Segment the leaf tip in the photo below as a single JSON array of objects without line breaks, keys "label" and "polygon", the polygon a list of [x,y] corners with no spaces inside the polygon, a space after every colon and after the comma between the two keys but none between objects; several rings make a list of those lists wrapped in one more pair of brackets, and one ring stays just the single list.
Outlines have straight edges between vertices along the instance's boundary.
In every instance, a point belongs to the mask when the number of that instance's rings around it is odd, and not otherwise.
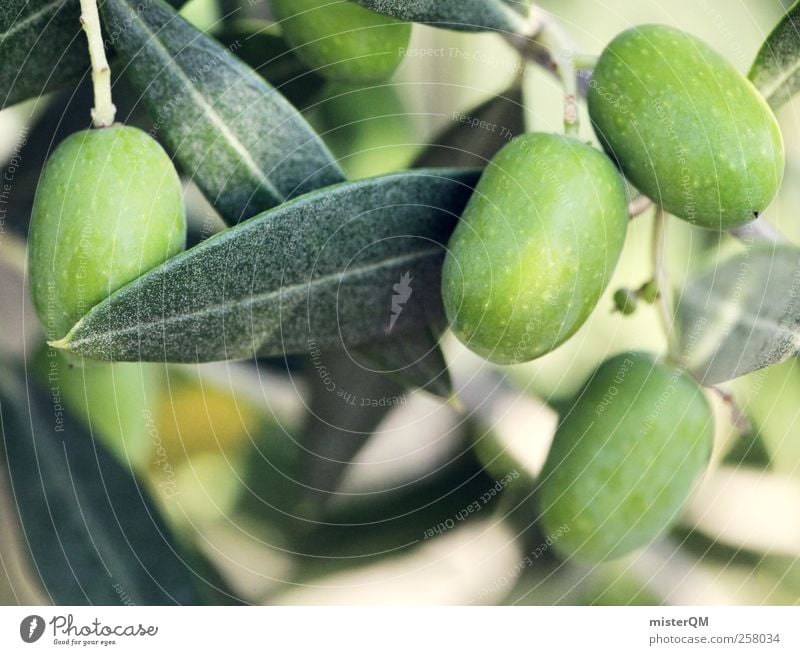
[{"label": "leaf tip", "polygon": [[60,339],[54,340],[48,340],[47,343],[50,347],[62,350],[70,350],[69,345],[70,341],[68,333],[66,336]]}]

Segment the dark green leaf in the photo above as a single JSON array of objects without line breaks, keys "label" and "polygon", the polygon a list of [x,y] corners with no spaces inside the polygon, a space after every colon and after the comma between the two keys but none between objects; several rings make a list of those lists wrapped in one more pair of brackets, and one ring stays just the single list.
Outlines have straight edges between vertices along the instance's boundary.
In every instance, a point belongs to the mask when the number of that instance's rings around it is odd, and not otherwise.
[{"label": "dark green leaf", "polygon": [[[406,172],[331,187],[287,203],[213,237],[128,285],[92,309],[58,345],[88,357],[110,360],[196,362],[306,352],[311,344],[322,348],[358,345],[392,334],[397,335],[442,319],[440,271],[445,245],[478,177],[475,171],[431,170]],[[407,274],[412,291],[397,306],[394,288]]]},{"label": "dark green leaf", "polygon": [[512,8],[507,0],[352,0],[362,6],[376,12],[403,20],[420,23],[442,28],[465,31],[495,31],[511,33],[525,34],[528,26],[526,20],[522,17],[517,9]]},{"label": "dark green leaf", "polygon": [[406,387],[419,388],[448,399],[452,394],[452,383],[446,362],[439,343],[438,332],[433,326],[423,325],[411,332],[354,350],[351,354],[354,360],[364,368],[382,373]]},{"label": "dark green leaf", "polygon": [[[89,66],[88,51],[79,21],[80,13],[80,0],[4,0],[0,4],[0,90],[0,109],[13,104],[42,94],[72,82],[76,82],[87,73]],[[173,0],[172,5],[180,6],[185,0]]]},{"label": "dark green leaf", "polygon": [[88,69],[88,56],[85,39],[82,35],[79,19],[80,12],[79,0],[4,0],[0,5],[0,87],[3,91],[1,108],[47,92],[61,84],[79,79]]},{"label": "dark green leaf", "polygon": [[[339,564],[352,566],[371,562],[390,552],[396,555],[425,540],[427,531],[455,517],[459,512],[494,487],[495,483],[476,459],[473,450],[465,444],[435,470],[409,484],[404,484],[379,493],[356,494],[330,506],[324,521],[297,546],[303,565],[299,571],[300,579],[307,579],[322,572],[321,567],[329,574]],[[495,500],[484,511],[491,513]],[[481,517],[483,512],[471,516]]]},{"label": "dark green leaf", "polygon": [[346,351],[312,348],[304,363],[305,375],[309,388],[309,401],[302,426],[287,429],[285,425],[269,425],[254,443],[254,451],[247,459],[246,493],[242,499],[241,510],[276,528],[292,541],[300,538],[313,529],[335,495],[350,463],[371,437],[378,425],[392,409],[406,400],[404,390],[386,376],[364,369]]},{"label": "dark green leaf", "polygon": [[497,152],[515,137],[525,132],[524,109],[521,87],[514,86],[503,94],[494,97],[468,112],[457,112],[451,118],[452,123],[429,145],[416,161],[415,166],[422,167],[447,166],[484,168]]},{"label": "dark green leaf", "polygon": [[105,0],[102,10],[108,33],[120,56],[127,65],[125,71],[141,94],[154,120],[151,133],[160,135],[181,164],[227,221],[234,223],[309,191],[343,181],[343,174],[320,139],[287,100],[261,77],[218,42],[200,32],[181,18],[162,0],[151,0],[142,7],[140,0]]},{"label": "dark green leaf", "polygon": [[199,604],[192,573],[182,558],[142,484],[83,430],[78,420],[64,413],[59,396],[58,379],[51,380],[48,392],[27,386],[21,373],[4,369],[0,373],[0,419],[13,492],[34,567],[55,604],[74,605],[120,605],[127,599],[136,604]]},{"label": "dark green leaf", "polygon": [[309,411],[298,441],[305,452],[298,475],[298,482],[305,488],[304,499],[310,506],[308,510],[313,515],[319,512],[319,506],[335,494],[349,464],[370,438],[382,419],[395,407],[404,401],[403,389],[387,377],[364,369],[354,361],[348,353],[334,350],[328,351],[315,350],[310,353],[308,377],[311,389]]},{"label": "dark green leaf", "polygon": [[712,268],[690,282],[682,293],[677,306],[679,332],[686,365],[706,384],[720,383],[772,365],[793,356],[800,345],[800,249],[783,245],[774,247],[761,245],[735,256],[718,266]]},{"label": "dark green leaf", "polygon": [[237,19],[226,23],[214,35],[218,40],[263,77],[296,107],[303,109],[320,93],[326,83],[325,79],[307,67],[295,54],[293,48],[286,43],[280,35],[277,26],[266,21],[255,19]]},{"label": "dark green leaf", "polygon": [[530,12],[530,7],[533,0],[501,0],[506,4],[510,6],[514,9],[521,14],[526,15]]},{"label": "dark green leaf", "polygon": [[755,59],[748,76],[774,110],[787,101],[800,89],[800,2],[797,2],[789,9],[764,42]]}]

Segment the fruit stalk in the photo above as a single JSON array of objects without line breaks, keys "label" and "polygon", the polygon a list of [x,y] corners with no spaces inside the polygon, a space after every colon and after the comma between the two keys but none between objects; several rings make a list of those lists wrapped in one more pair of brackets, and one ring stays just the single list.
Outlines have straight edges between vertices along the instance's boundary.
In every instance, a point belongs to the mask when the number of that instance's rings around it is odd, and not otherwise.
[{"label": "fruit stalk", "polygon": [[112,101],[110,68],[106,57],[98,9],[96,0],[80,0],[81,12],[80,22],[86,34],[91,64],[91,71],[94,95],[94,106],[91,112],[94,126],[99,128],[111,126],[115,121],[116,108]]},{"label": "fruit stalk", "polygon": [[563,30],[554,21],[550,20],[542,22],[542,27],[536,39],[549,51],[553,59],[553,69],[561,82],[564,92],[564,131],[566,135],[577,136],[579,131],[578,95],[577,72],[574,61],[574,49],[571,41]]},{"label": "fruit stalk", "polygon": [[761,243],[774,244],[787,243],[790,241],[777,228],[764,220],[763,216],[761,216],[751,223],[732,229],[730,232],[733,236],[746,244]]},{"label": "fruit stalk", "polygon": [[653,278],[659,291],[656,299],[658,312],[667,341],[668,347],[668,357],[679,362],[678,353],[678,344],[674,327],[673,296],[666,267],[665,255],[666,251],[666,214],[662,208],[657,207],[654,219],[652,245],[653,271]]},{"label": "fruit stalk", "polygon": [[564,119],[565,135],[577,136],[579,128],[578,100],[579,94],[577,68],[585,63],[582,57],[579,66],[573,42],[565,31],[561,29],[551,15],[536,5],[532,5],[529,21],[529,36],[508,38],[509,43],[517,49],[522,56],[548,69],[558,77],[563,87],[565,96],[564,107]]},{"label": "fruit stalk", "polygon": [[632,219],[648,211],[653,205],[652,201],[647,196],[639,195],[629,202],[628,209],[630,218]]}]

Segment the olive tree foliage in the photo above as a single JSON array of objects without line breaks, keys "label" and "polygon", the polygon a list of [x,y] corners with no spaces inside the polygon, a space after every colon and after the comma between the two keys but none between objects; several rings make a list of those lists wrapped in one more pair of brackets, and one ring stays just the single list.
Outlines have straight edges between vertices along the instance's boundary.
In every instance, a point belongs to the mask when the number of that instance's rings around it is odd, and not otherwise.
[{"label": "olive tree foliage", "polygon": [[[50,347],[75,361],[158,362],[168,366],[243,359],[250,366],[301,367],[311,384],[308,414],[291,439],[269,427],[255,441],[254,454],[269,449],[281,466],[252,465],[244,481],[260,501],[241,510],[280,526],[290,549],[339,558],[367,543],[378,551],[393,539],[412,542],[469,503],[490,481],[466,439],[459,454],[422,484],[395,492],[381,509],[360,501],[344,508],[325,505],[348,465],[390,411],[391,403],[361,413],[332,404],[330,386],[318,382],[347,370],[363,394],[399,395],[418,388],[458,407],[451,373],[440,343],[449,323],[468,346],[476,321],[454,319],[459,298],[442,298],[442,272],[452,241],[475,226],[482,236],[496,232],[481,210],[496,188],[513,186],[499,171],[481,174],[508,139],[493,139],[466,124],[452,125],[420,148],[415,166],[366,179],[350,180],[331,136],[306,113],[325,84],[325,69],[310,70],[304,46],[285,42],[280,25],[226,20],[203,32],[180,15],[181,0],[102,0],[99,5],[119,120],[143,128],[165,148],[181,174],[201,191],[215,226],[190,233],[189,247],[90,306]],[[136,603],[219,603],[239,600],[195,546],[175,537],[140,475],[91,434],[93,425],[64,412],[66,429],[48,420],[47,384],[29,380],[20,357],[5,354],[0,362],[0,417],[6,458],[36,573],[54,602],[68,604],[116,602],[99,570],[111,561],[110,572]],[[681,391],[691,397],[697,385],[717,385],[796,356],[800,342],[800,249],[779,236],[767,239],[762,219],[719,238],[751,237],[758,245],[694,273],[678,295],[660,268],[649,285],[624,295],[626,315],[640,302],[655,303],[669,334],[668,366],[680,370]],[[26,166],[15,182],[17,207],[29,209],[53,139],[68,132],[88,126],[89,59],[79,21],[80,0],[6,0],[0,7],[0,109],[42,97],[50,103],[27,139]],[[531,3],[507,0],[341,0],[343,4],[392,19],[468,33],[496,32],[515,50],[525,65],[545,65],[564,85],[566,133],[575,133],[575,105],[592,93],[592,63],[567,57],[571,44],[553,18]],[[626,153],[599,135],[610,156],[560,140],[564,176],[588,163],[608,187],[594,195],[613,200],[613,217],[586,212],[613,227],[608,252],[594,253],[600,273],[584,270],[564,281],[558,268],[535,289],[562,284],[557,311],[573,311],[569,333],[547,340],[553,347],[570,337],[591,312],[608,283],[624,240],[626,200],[622,184]],[[800,90],[800,5],[790,8],[756,55],[748,81],[774,111]],[[510,138],[525,132],[523,95],[518,82],[471,112],[474,117],[508,127]],[[501,245],[472,254],[470,308],[502,306],[502,298],[481,296],[480,262],[487,257],[504,258],[510,250]],[[676,513],[707,454],[707,442],[696,441],[690,450],[697,464],[667,509]],[[664,212],[639,195],[627,207],[631,220],[665,220]],[[597,286],[574,308],[570,284],[585,278]],[[595,551],[599,560],[620,548],[613,535],[604,535]],[[383,528],[341,530],[389,513],[394,518]],[[705,440],[711,431],[702,404],[693,431]],[[561,198],[544,190],[536,197],[547,207],[562,207]],[[10,227],[24,236],[28,215],[20,210]],[[519,196],[499,204],[523,212],[531,206]],[[488,317],[493,337],[506,331],[506,321]],[[531,287],[510,272],[504,290]],[[322,445],[324,464],[307,456],[311,444]],[[659,533],[661,516],[652,516],[646,540]],[[531,235],[550,239],[553,227],[542,224]],[[503,158],[528,167],[518,153]],[[314,518],[298,528],[291,517]],[[561,521],[559,507],[542,510]],[[491,361],[494,343],[481,351]],[[535,267],[548,255],[536,250]],[[576,189],[587,178],[569,178]],[[545,498],[561,495],[547,486]]]}]

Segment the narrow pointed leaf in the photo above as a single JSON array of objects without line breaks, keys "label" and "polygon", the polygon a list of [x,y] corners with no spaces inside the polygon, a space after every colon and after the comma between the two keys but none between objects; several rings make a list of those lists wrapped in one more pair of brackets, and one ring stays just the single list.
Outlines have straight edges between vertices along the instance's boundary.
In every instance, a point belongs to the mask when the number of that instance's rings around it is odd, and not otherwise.
[{"label": "narrow pointed leaf", "polygon": [[308,510],[315,513],[335,494],[348,466],[371,437],[380,423],[392,409],[404,400],[403,389],[387,377],[364,369],[347,352],[315,350],[309,361],[310,400],[309,410],[298,440],[305,453],[297,473],[299,482],[304,488],[303,501],[309,505]]},{"label": "narrow pointed leaf", "polygon": [[211,238],[138,279],[97,305],[56,345],[88,357],[107,360],[197,362],[307,352],[312,342],[321,348],[358,345],[387,336],[393,310],[394,285],[406,273],[412,277],[415,291],[407,300],[391,332],[394,337],[442,320],[440,277],[443,249],[478,177],[475,171],[432,170],[411,171],[327,188],[278,207]]},{"label": "narrow pointed leaf", "polygon": [[515,137],[525,132],[524,110],[522,89],[515,85],[504,93],[491,98],[471,111],[454,113],[451,117],[451,122],[420,155],[414,165],[420,167],[436,167],[440,166],[485,168],[494,155]]},{"label": "narrow pointed leaf", "polygon": [[749,77],[773,109],[777,109],[792,97],[800,88],[800,2],[796,2],[785,14],[761,46],[749,73]]},{"label": "narrow pointed leaf", "polygon": [[677,305],[679,330],[684,357],[689,368],[706,384],[717,384],[775,364],[795,355],[800,347],[800,248],[781,245],[776,247],[759,246],[736,256],[704,273],[690,282],[683,291]]},{"label": "narrow pointed leaf", "polygon": [[4,0],[0,6],[0,108],[40,95],[68,81],[75,81],[87,70],[89,61],[85,41],[81,36],[79,0],[70,1],[58,0]]},{"label": "narrow pointed leaf", "polygon": [[521,14],[526,15],[529,13],[532,0],[501,0],[506,4],[513,8],[516,11]]},{"label": "narrow pointed leaf", "polygon": [[179,553],[173,540],[142,484],[82,428],[80,421],[63,412],[58,397],[57,378],[48,392],[32,387],[28,389],[21,373],[4,369],[0,373],[0,425],[13,491],[33,565],[52,601],[62,605],[118,605],[126,598],[137,604],[200,604],[193,573]]},{"label": "narrow pointed leaf", "polygon": [[519,11],[519,7],[512,7],[514,3],[503,0],[352,0],[364,7],[382,14],[403,20],[425,24],[435,27],[464,31],[495,31],[525,34],[527,27],[527,22]]},{"label": "narrow pointed leaf", "polygon": [[108,33],[115,35],[114,46],[126,65],[125,72],[141,94],[154,121],[152,132],[159,135],[211,202],[229,223],[235,223],[309,191],[344,181],[344,176],[319,137],[285,98],[259,75],[214,39],[202,33],[181,18],[162,0],[151,0],[143,5],[139,0],[105,0],[102,10]]},{"label": "narrow pointed leaf", "polygon": [[439,331],[430,325],[424,325],[406,334],[362,347],[351,353],[354,360],[369,370],[378,371],[406,387],[419,388],[448,399],[453,393],[452,382],[444,356],[439,343]]},{"label": "narrow pointed leaf", "polygon": [[[80,0],[3,0],[0,4],[0,109],[77,81],[89,72],[89,60],[87,46],[80,24]],[[172,0],[173,6],[180,6],[185,0]]]},{"label": "narrow pointed leaf", "polygon": [[282,38],[278,25],[265,20],[247,18],[234,20],[224,23],[219,31],[215,31],[214,36],[224,45],[235,52],[238,57],[263,77],[296,107],[302,109],[308,106],[315,97],[319,96],[326,84],[326,79],[311,69],[295,55],[295,50]]}]

